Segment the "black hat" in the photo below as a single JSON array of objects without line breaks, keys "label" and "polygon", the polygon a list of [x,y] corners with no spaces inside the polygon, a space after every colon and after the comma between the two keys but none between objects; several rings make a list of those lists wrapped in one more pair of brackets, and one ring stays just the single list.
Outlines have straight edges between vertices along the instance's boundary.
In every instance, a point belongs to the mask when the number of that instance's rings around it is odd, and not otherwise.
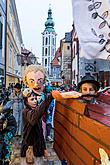
[{"label": "black hat", "polygon": [[14,88],[21,89],[21,84],[20,83],[16,83],[14,87]]},{"label": "black hat", "polygon": [[96,85],[98,91],[100,87],[100,86],[99,82],[95,80],[95,78],[89,74],[88,74],[84,76],[84,78],[83,76],[81,80],[78,84],[78,90],[79,90],[82,84],[87,83],[94,83],[92,84]]}]

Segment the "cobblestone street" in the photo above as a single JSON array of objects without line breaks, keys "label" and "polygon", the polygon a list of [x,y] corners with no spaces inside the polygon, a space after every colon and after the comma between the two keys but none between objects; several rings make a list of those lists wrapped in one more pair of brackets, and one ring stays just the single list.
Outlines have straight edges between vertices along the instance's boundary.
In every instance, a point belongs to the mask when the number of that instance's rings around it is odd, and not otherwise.
[{"label": "cobblestone street", "polygon": [[[44,165],[61,165],[61,163],[53,148],[53,143],[51,142],[47,142],[46,145],[47,145],[48,153],[49,153],[48,160],[46,159],[44,159]],[[12,146],[13,150],[12,155],[12,159],[10,165],[20,165],[20,147],[19,143],[20,143],[18,139],[14,139],[14,144]]]}]

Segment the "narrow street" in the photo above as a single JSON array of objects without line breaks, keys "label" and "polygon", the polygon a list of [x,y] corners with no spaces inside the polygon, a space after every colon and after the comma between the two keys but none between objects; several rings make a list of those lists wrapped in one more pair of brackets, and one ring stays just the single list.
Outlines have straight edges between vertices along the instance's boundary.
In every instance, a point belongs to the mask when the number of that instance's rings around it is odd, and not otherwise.
[{"label": "narrow street", "polygon": [[[51,142],[47,142],[46,145],[48,150],[49,156],[48,155],[48,160],[46,159],[44,159],[44,165],[61,165],[61,162],[55,152],[53,148],[53,143]],[[14,140],[14,144],[12,146],[13,150],[12,155],[11,165],[20,165],[20,145],[19,140],[15,138]]]}]

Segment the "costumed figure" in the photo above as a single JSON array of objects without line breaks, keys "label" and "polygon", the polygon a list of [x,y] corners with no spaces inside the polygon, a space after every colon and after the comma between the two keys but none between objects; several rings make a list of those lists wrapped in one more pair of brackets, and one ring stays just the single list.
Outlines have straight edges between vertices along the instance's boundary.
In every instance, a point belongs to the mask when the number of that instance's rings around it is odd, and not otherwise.
[{"label": "costumed figure", "polygon": [[[43,92],[44,88],[44,84],[46,76],[46,72],[44,68],[42,66],[38,65],[29,65],[26,69],[25,71],[23,80],[25,85],[31,90],[32,90],[33,94],[34,92],[37,98],[37,100],[35,112],[39,117],[38,112],[40,113],[40,110],[42,115],[40,115],[40,118],[36,117],[36,114],[34,117],[35,122],[38,123],[38,119],[40,123],[40,127],[41,126],[43,125],[41,124],[45,124],[46,127],[46,112],[50,103],[52,100],[52,98],[51,93],[47,94],[46,94]],[[25,157],[26,156],[26,152],[28,145],[23,148],[22,148],[21,152],[21,157]],[[39,153],[37,150],[34,154],[35,156],[39,156],[43,156],[43,153],[39,154]],[[41,141],[37,141],[37,145],[38,145],[42,144],[39,142]],[[43,126],[43,131],[44,137],[45,135],[44,129],[45,130]],[[35,135],[39,137],[40,140],[40,136],[38,132],[37,131],[38,135]],[[39,133],[40,131],[41,133],[42,129],[40,130],[41,127],[39,129]],[[44,152],[47,152],[46,147]],[[23,139],[25,139],[25,135],[24,134]],[[37,148],[39,147],[38,151],[41,148],[39,146]],[[24,154],[22,154],[23,151]],[[42,112],[43,109],[43,114]],[[23,115],[24,117],[24,112]],[[24,128],[25,130],[25,125]]]},{"label": "costumed figure", "polygon": [[4,106],[2,101],[2,104],[1,102],[0,109],[0,165],[9,165],[11,158],[11,153],[12,149],[11,145],[11,141],[13,138],[16,132],[17,126],[16,121],[12,113],[12,108],[11,110],[12,102],[13,101],[8,101]]},{"label": "costumed figure", "polygon": [[13,114],[16,120],[17,124],[17,129],[16,134],[17,136],[21,136],[22,134],[22,110],[24,107],[23,96],[22,98],[21,84],[17,83],[16,83],[14,87],[14,91],[13,92],[10,96],[10,100],[14,103],[12,104]]},{"label": "costumed figure", "polygon": [[95,78],[89,74],[88,74],[84,76],[78,84],[77,87],[78,85],[78,90],[79,92],[74,91],[68,92],[64,92],[62,93],[58,91],[52,91],[52,96],[57,100],[63,99],[66,98],[82,98],[82,101],[86,103],[91,103],[95,104],[96,102],[96,98],[94,98],[98,95],[98,91],[100,87],[100,86],[99,82],[95,80]]},{"label": "costumed figure", "polygon": [[[39,95],[38,100],[38,104],[39,106],[42,102],[43,101],[45,100],[45,96],[47,95],[51,95],[51,94],[44,92],[44,86],[47,76],[46,70],[40,65],[29,65],[26,69],[24,75],[23,81],[25,85],[29,88],[33,90],[33,92]],[[46,133],[46,111],[42,118],[42,122],[43,130],[44,137],[45,139]]]}]

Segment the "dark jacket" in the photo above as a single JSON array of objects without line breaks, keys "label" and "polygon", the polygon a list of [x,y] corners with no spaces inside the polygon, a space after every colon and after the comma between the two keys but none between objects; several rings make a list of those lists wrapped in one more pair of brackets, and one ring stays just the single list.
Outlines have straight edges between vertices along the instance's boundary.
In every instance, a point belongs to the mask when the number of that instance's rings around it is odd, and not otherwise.
[{"label": "dark jacket", "polygon": [[44,155],[44,150],[46,149],[43,133],[42,125],[42,121],[41,119],[44,113],[47,109],[52,99],[51,94],[50,96],[46,96],[45,100],[43,101],[42,102],[39,106],[36,107],[36,109],[31,109],[31,107],[26,107],[23,111],[23,121],[24,125],[23,138],[21,150],[21,157],[25,157],[26,155],[26,151],[29,145],[33,146],[34,156],[39,157]]},{"label": "dark jacket", "polygon": [[11,141],[13,137],[16,132],[17,126],[16,121],[12,113],[12,110],[10,108],[12,103],[10,102],[9,102],[3,107],[3,111],[0,114],[0,160],[3,160],[10,159],[11,155],[11,151],[10,142]]}]

